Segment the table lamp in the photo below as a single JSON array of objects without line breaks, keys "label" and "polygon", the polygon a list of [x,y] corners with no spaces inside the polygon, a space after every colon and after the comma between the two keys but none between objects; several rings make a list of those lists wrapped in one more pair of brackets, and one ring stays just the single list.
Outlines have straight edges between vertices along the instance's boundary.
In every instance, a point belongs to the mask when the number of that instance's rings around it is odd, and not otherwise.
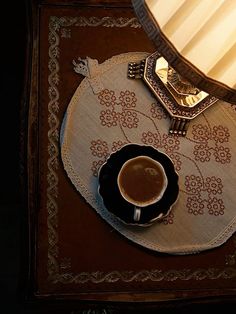
[{"label": "table lamp", "polygon": [[142,78],[169,113],[171,117],[170,133],[185,136],[190,121],[220,99],[236,105],[236,0],[132,0],[133,6],[139,20],[150,39],[155,43],[157,51],[139,63],[130,62],[128,68],[128,78]]}]

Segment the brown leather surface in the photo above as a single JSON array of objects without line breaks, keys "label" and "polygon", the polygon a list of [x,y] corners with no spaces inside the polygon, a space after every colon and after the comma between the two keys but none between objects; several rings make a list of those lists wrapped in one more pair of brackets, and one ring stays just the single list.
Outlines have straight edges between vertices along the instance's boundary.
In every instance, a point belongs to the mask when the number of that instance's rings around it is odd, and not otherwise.
[{"label": "brown leather surface", "polygon": [[[132,23],[122,27],[107,27],[102,23],[98,26],[76,26],[79,17],[96,17],[100,22],[105,16],[117,21],[121,17],[129,20],[134,17],[133,9],[77,6],[72,7],[43,5],[40,10],[39,23],[39,79],[38,94],[39,98],[38,123],[38,133],[30,138],[37,138],[39,147],[37,170],[30,176],[38,176],[38,195],[31,195],[31,203],[38,197],[38,210],[34,213],[37,223],[35,253],[35,293],[39,296],[71,296],[83,298],[83,294],[101,293],[103,299],[115,299],[114,295],[120,295],[120,300],[125,299],[127,294],[157,293],[168,294],[168,298],[174,299],[177,291],[181,291],[181,295],[208,295],[233,293],[236,285],[236,243],[235,236],[219,248],[194,255],[182,256],[173,256],[150,251],[132,243],[117,232],[98,215],[75,189],[64,171],[60,156],[58,133],[68,104],[82,78],[73,71],[72,59],[89,56],[101,62],[117,54],[133,51],[144,51],[153,52],[155,48],[141,28],[130,27]],[[29,145],[35,145],[33,140]]]}]

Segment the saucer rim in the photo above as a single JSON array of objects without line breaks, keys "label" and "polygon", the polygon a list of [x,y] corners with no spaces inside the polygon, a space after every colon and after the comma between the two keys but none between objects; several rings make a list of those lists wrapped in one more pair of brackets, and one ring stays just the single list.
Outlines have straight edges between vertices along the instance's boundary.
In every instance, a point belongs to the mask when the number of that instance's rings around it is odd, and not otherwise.
[{"label": "saucer rim", "polygon": [[[98,186],[97,191],[103,202],[104,206],[108,212],[112,214],[116,218],[127,225],[142,226],[148,226],[152,225],[155,221],[159,221],[164,219],[170,212],[177,201],[179,196],[179,184],[178,186],[179,179],[179,175],[175,169],[174,164],[171,158],[164,152],[150,145],[134,143],[127,143],[120,148],[116,151],[111,153],[108,157],[106,161],[100,166],[98,173]],[[159,211],[157,215],[147,221],[143,220],[142,218],[140,222],[126,220],[124,216],[115,214],[113,209],[114,207],[107,204],[106,198],[103,194],[101,190],[101,176],[103,169],[111,163],[114,156],[120,154],[125,151],[129,147],[136,147],[140,150],[145,149],[151,150],[155,153],[162,155],[170,162],[167,166],[164,162],[160,162],[157,158],[151,157],[159,162],[163,167],[166,172],[166,167],[172,167],[172,169],[168,169],[168,172],[172,172],[174,174],[175,180],[169,180],[167,173],[166,175],[168,180],[168,184],[166,189],[171,186],[171,189],[174,190],[176,195],[170,205],[167,204],[163,209],[163,212]],[[124,203],[128,206],[133,207],[134,205],[123,199],[119,193],[119,201]],[[165,191],[161,199],[149,206],[150,211],[154,207],[159,203],[160,203],[166,191]],[[139,154],[134,157],[141,156],[146,156],[150,157],[150,152]],[[127,158],[124,162],[130,157]]]}]

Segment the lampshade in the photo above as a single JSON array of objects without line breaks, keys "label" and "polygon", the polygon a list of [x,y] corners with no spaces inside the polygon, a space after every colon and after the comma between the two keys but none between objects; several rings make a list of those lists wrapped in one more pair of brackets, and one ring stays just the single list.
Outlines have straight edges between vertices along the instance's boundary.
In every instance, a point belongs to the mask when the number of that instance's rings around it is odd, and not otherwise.
[{"label": "lampshade", "polygon": [[236,103],[236,0],[133,0],[133,5],[137,15],[144,29],[150,38],[155,43],[157,50],[173,68],[184,78],[200,89],[211,95],[231,103]]}]

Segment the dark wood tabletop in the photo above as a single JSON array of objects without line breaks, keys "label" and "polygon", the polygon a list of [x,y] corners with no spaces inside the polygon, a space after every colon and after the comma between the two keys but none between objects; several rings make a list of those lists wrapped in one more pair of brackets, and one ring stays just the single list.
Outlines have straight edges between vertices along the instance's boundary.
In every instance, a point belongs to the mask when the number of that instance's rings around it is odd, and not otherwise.
[{"label": "dark wood tabletop", "polygon": [[95,59],[100,63],[113,56],[122,53],[136,51],[154,52],[156,48],[142,29],[129,0],[95,1],[65,1],[53,0],[37,1],[28,1],[28,44],[26,74],[22,111],[21,146],[22,184],[24,188],[24,202],[28,217],[28,253],[26,257],[28,263],[24,268],[26,275],[22,281],[23,290],[29,303],[40,308],[45,305],[53,314],[55,309],[69,313],[153,313],[158,309],[189,309],[189,306],[206,306],[233,303],[236,298],[236,237],[234,236],[221,247],[193,255],[177,256],[149,251],[127,240],[99,217],[72,185],[65,172],[60,157],[59,132],[66,109],[70,100],[83,77],[73,71],[72,61],[79,57],[84,58],[88,56]]}]

